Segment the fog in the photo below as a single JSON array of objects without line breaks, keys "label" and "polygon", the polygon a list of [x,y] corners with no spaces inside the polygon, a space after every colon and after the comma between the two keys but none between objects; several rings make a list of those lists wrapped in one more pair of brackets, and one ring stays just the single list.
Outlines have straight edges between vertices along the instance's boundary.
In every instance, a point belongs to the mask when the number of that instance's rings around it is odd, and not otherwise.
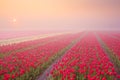
[{"label": "fog", "polygon": [[120,1],[118,0],[44,0],[46,1],[38,0],[1,0],[0,3],[0,32],[13,31],[32,31],[51,32],[76,32],[86,30],[120,30]]}]

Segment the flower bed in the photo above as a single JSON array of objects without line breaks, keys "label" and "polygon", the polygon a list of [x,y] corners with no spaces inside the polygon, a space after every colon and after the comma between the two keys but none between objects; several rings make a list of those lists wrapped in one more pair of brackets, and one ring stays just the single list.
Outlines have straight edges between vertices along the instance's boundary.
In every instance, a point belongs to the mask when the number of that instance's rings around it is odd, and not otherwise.
[{"label": "flower bed", "polygon": [[112,34],[109,34],[109,36],[105,35],[101,33],[99,33],[100,38],[102,39],[104,43],[108,46],[113,53],[114,54],[118,56],[119,58],[120,61],[120,40],[116,39],[112,37],[108,37]]},{"label": "flower bed", "polygon": [[74,41],[72,40],[76,40],[79,36],[80,37],[81,32],[80,34],[71,35],[62,37],[63,38],[58,38],[57,40],[41,46],[39,46],[36,48],[28,50],[25,51],[12,54],[1,59],[0,60],[0,80],[8,80],[12,79],[21,80],[32,80],[36,78],[36,76],[40,75],[56,58],[57,57],[61,54],[64,54],[62,53],[58,53],[62,50],[66,50],[64,49]]},{"label": "flower bed", "polygon": [[120,78],[120,75],[117,74],[115,70],[114,66],[111,62],[109,58],[105,52],[104,52],[96,38],[92,33],[90,33],[85,37],[70,50],[67,52],[59,62],[55,64],[51,71],[48,75],[48,80],[115,80],[116,78]]}]

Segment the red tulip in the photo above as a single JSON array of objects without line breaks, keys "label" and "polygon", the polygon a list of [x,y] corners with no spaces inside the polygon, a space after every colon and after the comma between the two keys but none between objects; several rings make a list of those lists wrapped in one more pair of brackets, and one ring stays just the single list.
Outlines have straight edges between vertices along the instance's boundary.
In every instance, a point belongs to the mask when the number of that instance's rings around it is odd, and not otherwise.
[{"label": "red tulip", "polygon": [[102,79],[103,80],[107,80],[104,76]]},{"label": "red tulip", "polygon": [[10,79],[10,75],[8,74],[4,74],[4,76],[3,80],[9,80]]}]

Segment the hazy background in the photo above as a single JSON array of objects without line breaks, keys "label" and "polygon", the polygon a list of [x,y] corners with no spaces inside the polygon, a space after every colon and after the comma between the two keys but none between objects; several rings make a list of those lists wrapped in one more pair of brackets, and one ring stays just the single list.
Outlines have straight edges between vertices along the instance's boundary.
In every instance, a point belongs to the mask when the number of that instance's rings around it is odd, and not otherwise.
[{"label": "hazy background", "polygon": [[119,30],[120,28],[120,0],[0,0],[0,32],[11,31],[36,31],[49,32],[56,31],[54,32],[67,31],[72,31],[91,30]]}]

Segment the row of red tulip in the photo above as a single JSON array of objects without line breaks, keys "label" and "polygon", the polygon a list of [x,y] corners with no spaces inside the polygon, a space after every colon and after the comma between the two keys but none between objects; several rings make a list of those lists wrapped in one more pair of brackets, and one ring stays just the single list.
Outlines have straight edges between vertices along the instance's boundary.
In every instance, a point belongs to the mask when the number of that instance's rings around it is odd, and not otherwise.
[{"label": "row of red tulip", "polygon": [[34,49],[28,50],[26,51],[13,54],[12,54],[1,59],[0,60],[0,80],[9,80],[13,79],[20,80],[29,80],[33,79],[41,73],[45,68],[49,66],[49,65],[56,56],[58,56],[57,52],[58,53],[61,49],[62,50],[67,46],[75,39],[76,39],[81,35],[74,34],[76,35],[68,35],[63,37],[61,36],[63,38],[59,38],[55,41],[53,41],[48,44],[43,45],[38,47]]},{"label": "row of red tulip", "polygon": [[120,38],[120,32],[113,32],[115,33],[110,33],[110,35],[112,35],[118,38]]},{"label": "row of red tulip", "polygon": [[119,34],[115,34],[113,35],[119,38],[120,38],[120,33]]},{"label": "row of red tulip", "polygon": [[[30,46],[34,44],[42,43],[44,41],[45,42],[49,40],[49,38],[47,38],[38,40],[23,42],[19,43],[15,44],[17,43],[13,44],[3,45],[0,46],[0,53],[3,53],[8,52],[12,50],[16,50],[19,49]],[[12,47],[12,48],[11,49],[11,47]]]},{"label": "row of red tulip", "polygon": [[112,35],[118,38],[120,38],[120,33],[118,34],[114,34]]},{"label": "row of red tulip", "polygon": [[41,39],[29,41],[22,42],[13,44],[3,45],[0,46],[0,54],[7,53],[8,52],[17,50],[23,48],[31,46],[36,45],[43,43],[46,43],[52,41],[57,40],[66,36],[70,36],[68,35],[58,35],[60,36],[49,37]]},{"label": "row of red tulip", "polygon": [[120,78],[120,75],[117,74],[115,70],[114,66],[111,62],[109,58],[105,52],[104,52],[96,38],[94,34],[91,33],[86,36],[72,48],[62,57],[62,59],[57,62],[54,66],[51,71],[48,75],[48,80],[114,80],[117,78],[115,77]]},{"label": "row of red tulip", "polygon": [[116,54],[119,58],[120,61],[120,39],[112,38],[114,37],[108,37],[113,34],[109,34],[109,36],[105,35],[101,33],[99,33],[100,38],[105,42],[105,44],[114,52],[115,56]]}]

